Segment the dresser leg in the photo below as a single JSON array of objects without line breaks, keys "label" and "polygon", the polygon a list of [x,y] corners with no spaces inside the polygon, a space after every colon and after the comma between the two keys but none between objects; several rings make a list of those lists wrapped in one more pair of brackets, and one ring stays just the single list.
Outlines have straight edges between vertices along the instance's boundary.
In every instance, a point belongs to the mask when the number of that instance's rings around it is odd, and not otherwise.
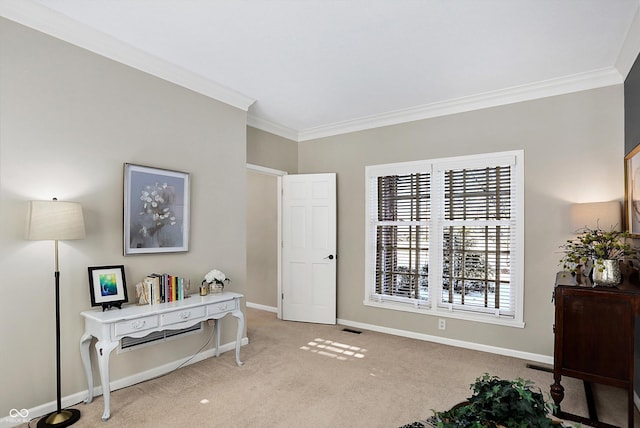
[{"label": "dresser leg", "polygon": [[561,410],[560,408],[560,404],[564,397],[564,387],[560,384],[560,380],[558,377],[551,386],[551,395],[556,407],[554,414],[558,414]]},{"label": "dresser leg", "polygon": [[[635,412],[634,396],[633,385],[632,385],[628,387],[628,404],[627,402],[628,410],[628,426],[630,427],[634,427],[634,410]],[[632,374],[631,379],[633,379],[633,375]]]},{"label": "dresser leg", "polygon": [[585,395],[587,403],[589,418],[595,421],[598,421],[597,410],[595,404],[591,383],[583,380]]}]

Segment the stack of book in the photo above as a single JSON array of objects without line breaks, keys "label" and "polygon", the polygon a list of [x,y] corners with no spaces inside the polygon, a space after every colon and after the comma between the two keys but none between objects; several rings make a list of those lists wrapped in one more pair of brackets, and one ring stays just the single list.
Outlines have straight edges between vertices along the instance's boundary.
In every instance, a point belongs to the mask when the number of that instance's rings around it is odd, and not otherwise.
[{"label": "stack of book", "polygon": [[142,283],[144,293],[148,298],[148,304],[156,304],[181,300],[190,296],[186,293],[190,286],[189,279],[169,274],[152,274],[145,277]]}]

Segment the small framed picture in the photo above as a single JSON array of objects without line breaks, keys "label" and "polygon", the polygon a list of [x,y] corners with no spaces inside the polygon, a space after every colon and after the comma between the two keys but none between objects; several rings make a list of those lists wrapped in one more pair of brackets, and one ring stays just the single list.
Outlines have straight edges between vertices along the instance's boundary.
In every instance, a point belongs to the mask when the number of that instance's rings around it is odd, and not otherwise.
[{"label": "small framed picture", "polygon": [[189,248],[190,184],[190,177],[189,173],[125,163],[124,168],[124,255],[176,252],[186,252]]},{"label": "small framed picture", "polygon": [[111,266],[88,267],[91,301],[91,306],[102,306],[103,310],[112,307],[116,307],[120,308],[122,303],[128,302],[125,273],[123,264]]},{"label": "small framed picture", "polygon": [[624,167],[625,175],[625,220],[627,232],[634,237],[640,237],[640,145],[637,145],[625,158],[625,163]]}]

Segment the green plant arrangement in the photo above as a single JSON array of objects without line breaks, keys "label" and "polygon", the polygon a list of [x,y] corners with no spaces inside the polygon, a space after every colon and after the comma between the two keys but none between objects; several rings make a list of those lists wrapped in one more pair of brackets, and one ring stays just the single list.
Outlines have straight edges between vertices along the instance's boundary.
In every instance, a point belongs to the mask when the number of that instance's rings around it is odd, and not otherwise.
[{"label": "green plant arrangement", "polygon": [[587,266],[591,263],[595,263],[595,267],[602,270],[604,260],[620,260],[629,256],[635,256],[636,252],[626,240],[630,235],[626,232],[621,232],[612,230],[607,232],[600,229],[583,228],[575,239],[568,240],[563,244],[560,247],[564,255],[560,260],[563,270],[568,271],[575,275],[579,266]]},{"label": "green plant arrangement", "polygon": [[450,410],[436,413],[431,420],[434,425],[440,428],[494,428],[498,427],[515,428],[535,428],[556,427],[560,426],[547,415],[553,412],[553,405],[545,401],[541,392],[533,386],[531,381],[518,378],[514,380],[504,380],[486,373],[471,385],[474,394],[465,403],[455,406]]}]

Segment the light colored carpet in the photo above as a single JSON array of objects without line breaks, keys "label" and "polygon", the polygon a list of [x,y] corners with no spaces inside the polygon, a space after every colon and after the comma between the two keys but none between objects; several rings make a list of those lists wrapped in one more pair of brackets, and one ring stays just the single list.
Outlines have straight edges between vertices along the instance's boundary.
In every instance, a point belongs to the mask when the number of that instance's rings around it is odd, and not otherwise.
[{"label": "light colored carpet", "polygon": [[[527,361],[368,331],[356,334],[343,331],[343,327],[279,321],[274,314],[249,308],[247,312],[249,345],[242,348],[241,357],[246,365],[237,368],[233,351],[186,367],[159,378],[113,392],[111,396],[111,419],[106,423],[101,421],[103,402],[101,395],[88,405],[80,404],[74,407],[82,411],[82,418],[74,427],[319,427],[396,427],[431,416],[433,409],[444,410],[472,395],[468,385],[485,372],[507,379],[519,377],[532,380],[547,397],[552,379],[551,373],[526,368]],[[626,395],[621,389],[593,386],[601,421],[621,426],[626,425]],[[587,415],[582,383],[565,377],[563,384],[567,390],[562,410]],[[640,426],[640,417],[636,416],[636,427]]]}]

